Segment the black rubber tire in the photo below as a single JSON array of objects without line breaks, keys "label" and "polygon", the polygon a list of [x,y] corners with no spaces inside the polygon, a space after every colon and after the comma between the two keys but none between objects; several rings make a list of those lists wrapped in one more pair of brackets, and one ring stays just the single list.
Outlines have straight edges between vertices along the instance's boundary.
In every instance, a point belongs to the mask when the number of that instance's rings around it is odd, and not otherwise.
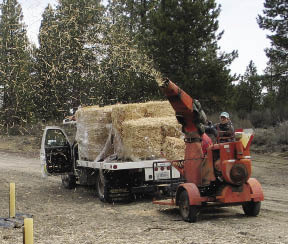
[{"label": "black rubber tire", "polygon": [[189,199],[188,194],[186,190],[184,190],[180,193],[179,204],[179,208],[182,219],[185,221],[193,223],[197,222],[200,210],[199,206],[191,205],[189,203]]},{"label": "black rubber tire", "polygon": [[62,183],[62,185],[65,187],[63,188],[70,189],[74,189],[76,186],[76,179],[75,175],[69,174],[63,174],[65,175],[61,175]]},{"label": "black rubber tire", "polygon": [[249,202],[244,202],[242,205],[243,210],[246,215],[249,216],[254,216],[254,217],[258,215],[260,211],[261,206],[261,202],[257,202],[251,201]]},{"label": "black rubber tire", "polygon": [[96,183],[96,194],[99,199],[103,202],[111,202],[111,200],[109,196],[108,182],[107,178],[103,173],[103,177],[100,176],[100,173],[97,174]]}]

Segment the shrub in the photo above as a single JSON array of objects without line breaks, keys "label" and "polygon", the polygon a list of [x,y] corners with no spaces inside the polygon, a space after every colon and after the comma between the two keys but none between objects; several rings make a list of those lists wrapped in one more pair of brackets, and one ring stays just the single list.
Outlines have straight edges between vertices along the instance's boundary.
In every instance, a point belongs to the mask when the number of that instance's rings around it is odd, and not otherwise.
[{"label": "shrub", "polygon": [[273,111],[276,116],[274,117],[277,117],[279,121],[284,122],[282,121],[288,120],[288,104],[287,102],[285,103],[279,104],[278,107],[277,105]]},{"label": "shrub", "polygon": [[266,129],[261,129],[259,128],[255,129],[255,133],[252,145],[257,146],[264,147],[266,152],[271,151],[281,151],[286,152],[288,147],[287,148],[288,142],[288,121],[282,123],[275,127],[271,127]]},{"label": "shrub", "polygon": [[246,129],[251,128],[253,128],[253,126],[249,119],[243,118],[245,117],[241,118],[236,114],[236,115],[231,116],[231,118],[233,125],[235,129],[240,128]]},{"label": "shrub", "polygon": [[265,146],[269,147],[277,145],[277,137],[274,131],[274,128],[265,129],[261,129],[257,128],[256,130],[255,128],[255,133],[253,141],[253,144],[259,146]]},{"label": "shrub", "polygon": [[281,144],[288,145],[288,121],[285,122],[280,124],[279,125],[279,126],[275,128],[275,133],[277,136],[277,140],[278,144]]},{"label": "shrub", "polygon": [[277,118],[272,111],[273,110],[267,109],[263,111],[252,111],[248,117],[251,122],[255,128],[267,128],[269,127],[277,124]]}]

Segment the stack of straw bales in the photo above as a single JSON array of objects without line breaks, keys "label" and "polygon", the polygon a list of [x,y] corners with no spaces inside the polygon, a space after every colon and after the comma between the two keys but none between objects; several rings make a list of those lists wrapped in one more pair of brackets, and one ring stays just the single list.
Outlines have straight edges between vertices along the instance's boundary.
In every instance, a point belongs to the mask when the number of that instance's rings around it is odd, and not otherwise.
[{"label": "stack of straw bales", "polygon": [[77,124],[76,140],[78,143],[79,153],[80,158],[88,160],[93,161],[103,149],[104,146],[109,134],[109,124],[111,124],[111,118],[112,106],[103,107],[95,106],[85,107],[77,110],[76,115],[75,113]]},{"label": "stack of straw bales", "polygon": [[90,160],[94,160],[104,147],[109,134],[108,125],[112,123],[112,132],[114,136],[114,141],[111,153],[117,153],[118,157],[125,159],[130,159],[134,160],[165,157],[168,159],[183,159],[185,146],[183,140],[178,138],[182,137],[181,127],[176,120],[175,113],[169,102],[147,102],[149,103],[126,104],[115,105],[101,108],[96,106],[79,109],[76,114],[77,124],[77,131],[76,140],[78,141],[81,157]]}]

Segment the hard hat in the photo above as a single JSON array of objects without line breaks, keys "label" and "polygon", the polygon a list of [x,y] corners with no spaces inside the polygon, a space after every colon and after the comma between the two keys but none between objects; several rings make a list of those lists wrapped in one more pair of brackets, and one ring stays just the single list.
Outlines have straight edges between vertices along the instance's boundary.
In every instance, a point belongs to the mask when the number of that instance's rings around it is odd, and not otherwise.
[{"label": "hard hat", "polygon": [[220,117],[224,117],[229,119],[229,114],[226,112],[222,112],[220,115]]}]

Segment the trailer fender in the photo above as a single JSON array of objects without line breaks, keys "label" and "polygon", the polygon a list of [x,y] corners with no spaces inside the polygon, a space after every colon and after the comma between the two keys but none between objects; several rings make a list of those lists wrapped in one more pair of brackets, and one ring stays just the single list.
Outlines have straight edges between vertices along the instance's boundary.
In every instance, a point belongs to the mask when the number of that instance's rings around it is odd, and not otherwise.
[{"label": "trailer fender", "polygon": [[250,178],[247,183],[249,184],[251,191],[251,197],[255,203],[256,202],[262,201],[264,200],[264,196],[261,184],[254,178]]},{"label": "trailer fender", "polygon": [[189,198],[189,201],[190,205],[201,205],[202,200],[203,201],[200,195],[200,193],[198,187],[193,183],[185,183],[180,185],[179,184],[176,194],[176,204],[178,207],[179,203],[179,199],[181,192],[186,190]]}]

